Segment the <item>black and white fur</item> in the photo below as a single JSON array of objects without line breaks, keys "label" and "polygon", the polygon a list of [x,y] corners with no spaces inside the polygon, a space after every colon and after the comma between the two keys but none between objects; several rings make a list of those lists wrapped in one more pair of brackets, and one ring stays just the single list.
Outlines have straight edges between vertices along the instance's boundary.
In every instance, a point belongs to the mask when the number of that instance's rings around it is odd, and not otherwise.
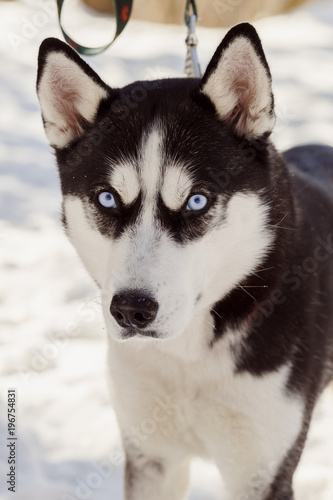
[{"label": "black and white fur", "polygon": [[[121,89],[109,88],[69,46],[53,38],[45,40],[40,49],[37,89],[47,136],[56,153],[63,195],[63,221],[66,232],[100,290],[108,335],[111,390],[126,453],[125,500],[181,500],[186,497],[190,458],[194,455],[212,458],[220,469],[231,500],[292,500],[292,478],[302,452],[314,405],[333,372],[333,149],[321,145],[296,148],[281,156],[269,140],[275,121],[270,72],[256,31],[249,24],[241,24],[229,31],[212,58],[202,79],[169,79],[150,82],[136,82]],[[208,203],[201,210],[189,210],[188,201],[193,195],[204,196]],[[99,194],[111,193],[116,204],[112,209],[100,205]]]}]

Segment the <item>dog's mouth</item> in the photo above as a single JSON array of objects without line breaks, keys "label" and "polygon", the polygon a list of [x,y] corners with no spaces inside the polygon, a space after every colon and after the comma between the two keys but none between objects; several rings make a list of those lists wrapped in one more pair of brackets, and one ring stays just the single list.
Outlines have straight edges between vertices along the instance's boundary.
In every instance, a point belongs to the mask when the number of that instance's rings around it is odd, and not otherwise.
[{"label": "dog's mouth", "polygon": [[122,339],[126,340],[135,337],[137,337],[141,339],[148,338],[153,338],[157,339],[161,338],[157,332],[153,330],[146,330],[130,328],[124,328],[121,334]]}]

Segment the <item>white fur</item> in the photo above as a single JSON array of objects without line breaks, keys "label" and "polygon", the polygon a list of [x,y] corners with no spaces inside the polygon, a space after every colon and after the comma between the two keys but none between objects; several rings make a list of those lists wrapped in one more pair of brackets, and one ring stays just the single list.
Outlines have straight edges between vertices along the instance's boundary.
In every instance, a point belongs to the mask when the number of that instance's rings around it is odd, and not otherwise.
[{"label": "white fur", "polygon": [[107,92],[90,78],[78,65],[61,52],[51,52],[48,56],[37,90],[43,117],[45,122],[45,131],[48,139],[51,145],[58,148],[63,148],[72,140],[83,131],[78,119],[80,116],[89,122],[93,121],[100,101],[107,96]]},{"label": "white fur", "polygon": [[122,164],[124,165],[114,166],[110,177],[110,183],[113,188],[117,191],[125,205],[129,205],[135,201],[139,194],[140,186],[138,174],[134,166],[130,164]]},{"label": "white fur", "polygon": [[166,169],[161,190],[162,199],[166,206],[172,210],[179,210],[183,205],[187,198],[190,193],[192,186],[192,180],[186,169],[181,166],[172,165],[168,165],[167,169]]},{"label": "white fur", "polygon": [[64,213],[67,219],[67,234],[73,245],[77,250],[80,257],[91,275],[101,287],[105,280],[105,275],[110,257],[113,253],[114,242],[102,235],[97,229],[92,219],[88,219],[85,204],[80,198],[73,196],[65,196],[63,204]]},{"label": "white fur", "polygon": [[157,128],[154,128],[148,136],[144,138],[142,161],[140,165],[141,182],[145,197],[145,202],[149,203],[154,200],[157,194],[160,182],[161,161],[160,148],[162,139],[161,134]]},{"label": "white fur", "polygon": [[[234,348],[246,343],[246,334],[241,331],[229,331],[212,350],[205,341],[214,334],[211,327],[200,314],[196,316],[180,338],[162,342],[172,343],[181,355],[162,353],[157,341],[119,343],[110,339],[109,360],[112,393],[127,452],[135,456],[141,453],[148,459],[160,460],[165,467],[166,478],[174,466],[185,464],[188,457],[195,455],[214,459],[221,471],[232,499],[258,500],[275,476],[279,464],[296,439],[302,424],[303,401],[295,397],[287,395],[284,388],[289,374],[288,365],[263,377],[255,377],[247,373],[235,374]],[[148,500],[173,498],[180,500],[183,496],[164,496],[163,484],[159,484],[148,497],[138,490],[135,500]],[[190,360],[184,345],[184,337],[199,348],[197,360]],[[186,468],[178,479],[180,491],[182,482],[186,476]],[[142,481],[146,484],[147,478],[143,476]]]},{"label": "white fur", "polygon": [[249,40],[245,37],[239,36],[225,49],[215,70],[209,77],[203,88],[203,92],[208,96],[215,106],[218,114],[223,119],[228,119],[236,107],[241,107],[240,116],[236,124],[236,131],[241,135],[251,138],[255,138],[272,131],[275,121],[275,116],[271,114],[272,97],[271,92],[271,79]]}]

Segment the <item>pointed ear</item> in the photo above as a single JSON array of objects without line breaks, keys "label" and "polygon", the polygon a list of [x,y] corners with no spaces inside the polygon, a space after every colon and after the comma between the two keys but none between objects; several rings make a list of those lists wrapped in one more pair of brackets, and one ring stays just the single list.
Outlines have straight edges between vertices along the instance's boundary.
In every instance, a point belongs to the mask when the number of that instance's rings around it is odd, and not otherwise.
[{"label": "pointed ear", "polygon": [[110,89],[86,63],[66,44],[55,38],[48,38],[42,42],[39,53],[38,61],[37,92],[41,108],[46,134],[51,146],[58,148],[64,148],[73,140],[81,136],[86,128],[93,122],[100,104],[102,100],[108,97]]},{"label": "pointed ear", "polygon": [[258,138],[271,133],[275,123],[274,102],[271,87],[271,74],[262,47],[260,40],[255,29],[250,24],[244,23],[236,26],[229,31],[216,51],[206,70],[201,83],[201,90],[213,103],[219,117],[233,127],[237,135],[250,139]]}]

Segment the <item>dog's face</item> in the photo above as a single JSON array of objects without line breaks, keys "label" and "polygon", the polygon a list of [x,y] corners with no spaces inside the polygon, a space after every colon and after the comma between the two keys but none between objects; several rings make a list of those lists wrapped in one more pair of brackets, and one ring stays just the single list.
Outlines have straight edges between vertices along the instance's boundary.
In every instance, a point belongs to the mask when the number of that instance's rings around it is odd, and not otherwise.
[{"label": "dog's face", "polygon": [[67,233],[90,273],[101,289],[106,326],[112,337],[119,340],[133,337],[167,339],[181,335],[197,312],[204,308],[210,308],[244,280],[262,261],[272,243],[273,235],[269,227],[271,206],[267,201],[271,174],[266,147],[267,138],[274,125],[273,103],[270,74],[256,31],[250,25],[239,25],[228,33],[213,57],[202,80],[190,79],[176,79],[148,82],[137,82],[122,89],[110,89],[65,43],[49,38],[41,45],[37,87],[47,137],[56,151],[63,194],[63,219]]}]

